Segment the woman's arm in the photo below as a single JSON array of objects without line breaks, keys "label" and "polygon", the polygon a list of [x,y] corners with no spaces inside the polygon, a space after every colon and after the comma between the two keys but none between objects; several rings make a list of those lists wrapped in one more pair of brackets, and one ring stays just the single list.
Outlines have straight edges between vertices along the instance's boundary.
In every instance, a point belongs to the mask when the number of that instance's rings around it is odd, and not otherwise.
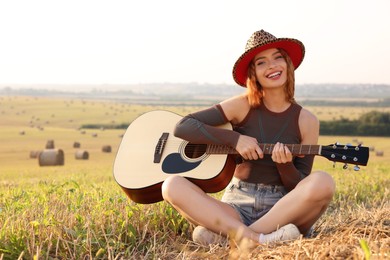
[{"label": "woman's arm", "polygon": [[229,122],[224,113],[220,105],[216,105],[211,107],[188,115],[181,119],[177,124],[174,131],[175,136],[183,139],[193,143],[204,144],[219,144],[228,145],[232,147],[235,147],[239,137],[239,133],[234,131],[217,127],[226,123]]},{"label": "woman's arm", "polygon": [[222,144],[227,145],[237,150],[237,151],[244,159],[249,160],[261,158],[263,157],[263,153],[260,148],[256,139],[252,137],[241,134],[232,130],[218,128],[217,126],[230,122],[236,124],[242,121],[249,111],[250,107],[245,95],[240,95],[226,100],[217,105],[207,109],[187,115],[177,124],[173,135],[193,143],[212,144]]}]

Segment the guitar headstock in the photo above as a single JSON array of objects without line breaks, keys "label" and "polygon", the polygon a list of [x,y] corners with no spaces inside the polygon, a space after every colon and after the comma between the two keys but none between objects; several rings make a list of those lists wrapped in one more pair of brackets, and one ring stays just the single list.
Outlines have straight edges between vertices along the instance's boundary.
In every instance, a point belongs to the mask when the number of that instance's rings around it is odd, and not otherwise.
[{"label": "guitar headstock", "polygon": [[346,164],[350,164],[366,166],[368,162],[369,156],[369,147],[364,147],[360,145],[356,146],[349,145],[333,144],[330,145],[321,147],[321,156],[325,157],[331,161],[337,162],[341,162]]}]

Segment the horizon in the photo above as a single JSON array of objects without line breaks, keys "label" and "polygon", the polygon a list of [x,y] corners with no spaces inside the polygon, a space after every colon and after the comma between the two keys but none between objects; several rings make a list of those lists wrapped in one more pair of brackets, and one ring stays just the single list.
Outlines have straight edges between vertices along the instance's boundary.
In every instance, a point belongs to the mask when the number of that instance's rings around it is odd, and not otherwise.
[{"label": "horizon", "polygon": [[[245,88],[233,83],[219,83],[197,82],[148,82],[144,83],[129,83],[131,84],[122,83],[106,84],[108,83],[95,84],[91,84],[83,83],[85,84],[69,83],[55,83],[33,84],[23,83],[25,84],[6,84],[0,83],[0,89],[8,88],[15,89],[37,89],[50,90],[59,88],[64,87],[73,87],[89,89],[92,90],[97,88],[95,87],[124,87],[122,88],[131,87],[136,87],[149,86],[160,85],[183,86],[183,87],[192,85],[207,86],[225,86],[232,87],[244,90]],[[324,85],[331,86],[368,86],[372,87],[377,86],[385,86],[390,88],[390,84],[374,83],[339,83],[326,82],[322,83],[306,83],[296,84],[297,87],[304,86],[323,87]],[[118,88],[113,90],[119,90]]]},{"label": "horizon", "polygon": [[[216,95],[228,97],[234,95],[238,95],[245,92],[245,88],[231,84],[212,84],[204,83],[200,84],[195,82],[187,83],[166,83],[121,84],[47,84],[33,85],[29,84],[15,85],[0,84],[0,95],[19,94],[27,94],[36,95],[37,93],[46,94],[93,94],[109,93],[114,94],[128,91],[130,93],[142,95],[156,95],[162,97],[177,95],[201,95],[207,95],[214,96]],[[296,97],[309,96],[313,96],[317,93],[319,97],[329,96],[336,100],[339,97],[347,97],[360,99],[364,97],[368,100],[373,97],[386,99],[390,97],[390,84],[363,84],[325,83],[317,83],[315,84],[297,84],[295,93]]]}]

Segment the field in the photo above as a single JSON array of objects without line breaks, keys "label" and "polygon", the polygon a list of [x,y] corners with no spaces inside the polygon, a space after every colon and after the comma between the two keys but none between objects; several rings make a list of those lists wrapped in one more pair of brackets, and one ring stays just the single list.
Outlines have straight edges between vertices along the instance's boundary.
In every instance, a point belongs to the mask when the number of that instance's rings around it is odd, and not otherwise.
[{"label": "field", "polygon": [[[265,246],[250,250],[243,245],[202,247],[191,242],[191,232],[194,227],[181,217],[165,202],[148,205],[136,204],[129,200],[113,178],[112,167],[124,130],[100,129],[80,129],[80,125],[97,123],[108,124],[130,123],[132,119],[146,111],[159,108],[174,111],[183,115],[199,107],[157,107],[125,104],[103,101],[58,99],[54,98],[10,97],[2,96],[0,103],[0,259],[236,259],[388,259],[390,251],[390,209],[389,205],[390,169],[390,138],[366,137],[353,136],[349,137],[321,136],[320,144],[328,144],[336,142],[353,144],[360,142],[372,149],[368,166],[357,172],[353,171],[352,165],[345,171],[339,162],[333,169],[333,163],[322,157],[316,157],[314,168],[328,171],[336,180],[337,192],[328,210],[315,227],[316,236],[277,246]],[[55,147],[64,151],[65,162],[63,166],[39,166],[38,159],[30,157],[30,152],[44,149],[48,140],[54,140]],[[370,111],[370,108],[344,108],[311,107],[312,111],[322,120],[336,119],[341,117],[356,118],[361,114]],[[74,153],[79,149],[89,151],[89,160],[77,160]],[[102,146],[112,146],[112,152],[102,152]],[[74,148],[74,142],[80,142],[80,148]],[[376,156],[377,151],[383,152],[383,156]],[[222,194],[212,194],[218,197]]]}]

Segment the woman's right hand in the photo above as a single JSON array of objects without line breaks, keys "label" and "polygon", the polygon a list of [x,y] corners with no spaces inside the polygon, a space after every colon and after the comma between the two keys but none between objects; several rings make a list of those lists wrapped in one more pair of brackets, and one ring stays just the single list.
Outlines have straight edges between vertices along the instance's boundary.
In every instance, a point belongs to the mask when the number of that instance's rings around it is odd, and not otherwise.
[{"label": "woman's right hand", "polygon": [[256,160],[263,157],[264,156],[263,152],[259,147],[257,139],[249,136],[244,135],[240,135],[237,144],[235,148],[240,155],[246,160]]}]

